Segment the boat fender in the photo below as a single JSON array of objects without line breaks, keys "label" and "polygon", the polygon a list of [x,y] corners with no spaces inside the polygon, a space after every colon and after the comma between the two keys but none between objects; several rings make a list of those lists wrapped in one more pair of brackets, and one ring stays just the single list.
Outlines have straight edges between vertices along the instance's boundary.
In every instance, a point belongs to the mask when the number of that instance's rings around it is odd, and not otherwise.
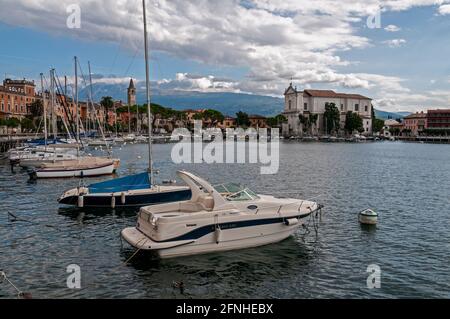
[{"label": "boat fender", "polygon": [[126,196],[124,192],[122,192],[121,195],[121,204],[124,205],[126,200]]},{"label": "boat fender", "polygon": [[216,226],[215,233],[215,235],[216,243],[219,244],[222,238],[222,231],[220,227],[221,226]]},{"label": "boat fender", "polygon": [[291,219],[286,219],[285,221],[285,225],[287,226],[291,226],[295,225],[299,223],[299,220],[296,218],[289,218]]},{"label": "boat fender", "polygon": [[111,200],[111,208],[114,209],[115,209],[116,204],[115,197],[116,196],[112,195]]},{"label": "boat fender", "polygon": [[85,196],[81,195],[79,196],[78,197],[78,203],[77,203],[79,208],[83,208],[84,206],[84,197]]}]

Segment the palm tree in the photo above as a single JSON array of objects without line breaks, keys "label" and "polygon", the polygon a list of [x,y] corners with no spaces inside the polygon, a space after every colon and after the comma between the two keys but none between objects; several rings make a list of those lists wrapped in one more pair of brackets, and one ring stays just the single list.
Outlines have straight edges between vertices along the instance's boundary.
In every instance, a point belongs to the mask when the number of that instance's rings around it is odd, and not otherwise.
[{"label": "palm tree", "polygon": [[104,109],[105,111],[105,119],[106,125],[110,126],[109,125],[109,110],[113,108],[114,106],[114,102],[112,98],[113,97],[107,96],[106,97],[102,97],[100,104]]}]

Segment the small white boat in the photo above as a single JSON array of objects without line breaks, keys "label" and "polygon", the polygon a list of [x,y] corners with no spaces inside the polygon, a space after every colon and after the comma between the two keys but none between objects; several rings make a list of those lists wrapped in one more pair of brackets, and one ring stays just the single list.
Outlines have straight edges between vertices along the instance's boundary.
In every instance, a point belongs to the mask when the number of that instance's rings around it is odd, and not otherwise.
[{"label": "small white boat", "polygon": [[140,135],[136,137],[135,140],[138,143],[147,143],[148,141],[148,137],[141,135]]},{"label": "small white boat", "polygon": [[359,213],[359,221],[361,224],[370,225],[376,225],[378,221],[378,214],[374,211],[370,209],[367,209]]},{"label": "small white boat", "polygon": [[127,136],[123,137],[123,140],[126,142],[134,142],[136,138],[137,137],[133,134],[128,134]]},{"label": "small white boat", "polygon": [[100,139],[96,139],[88,142],[88,146],[92,147],[105,146],[105,147],[113,143],[106,140]]},{"label": "small white boat", "polygon": [[203,179],[185,171],[179,171],[178,174],[190,188],[192,195],[190,200],[144,207],[140,210],[136,227],[125,228],[121,233],[122,238],[132,246],[141,250],[154,251],[160,258],[166,258],[255,247],[282,241],[294,233],[303,223],[304,219],[320,210],[322,206],[314,202],[304,200],[288,198],[277,198],[265,195],[257,195],[249,189],[233,184],[213,186]]},{"label": "small white boat", "polygon": [[74,160],[62,161],[55,163],[44,164],[43,166],[30,173],[31,178],[35,179],[46,178],[56,178],[87,177],[92,177],[96,176],[109,175],[113,174],[116,169],[117,164],[115,160],[111,159],[95,157],[86,157],[80,158]]}]

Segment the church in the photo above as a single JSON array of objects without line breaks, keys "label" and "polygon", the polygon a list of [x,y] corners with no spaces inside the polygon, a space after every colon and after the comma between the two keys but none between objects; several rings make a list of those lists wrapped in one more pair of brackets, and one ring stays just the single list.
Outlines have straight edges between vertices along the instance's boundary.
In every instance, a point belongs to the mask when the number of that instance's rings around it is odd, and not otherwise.
[{"label": "church", "polygon": [[300,119],[300,115],[307,117],[311,115],[316,115],[317,119],[316,124],[312,126],[310,133],[314,135],[324,135],[326,131],[324,117],[326,103],[334,103],[340,112],[340,125],[342,129],[345,124],[346,112],[351,111],[359,114],[363,121],[364,135],[372,134],[372,99],[358,94],[337,93],[331,90],[318,90],[306,89],[302,91],[297,90],[291,83],[284,93],[285,99],[285,105],[283,115],[288,119],[287,123],[283,124],[282,130],[283,136],[287,137],[292,136],[299,136],[303,134],[303,128]]}]

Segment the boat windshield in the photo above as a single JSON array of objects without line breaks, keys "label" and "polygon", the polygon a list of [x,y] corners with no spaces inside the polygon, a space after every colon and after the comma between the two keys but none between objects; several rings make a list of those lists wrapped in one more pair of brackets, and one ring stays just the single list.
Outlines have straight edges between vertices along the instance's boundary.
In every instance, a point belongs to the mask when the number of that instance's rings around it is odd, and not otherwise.
[{"label": "boat windshield", "polygon": [[223,196],[229,201],[241,201],[254,200],[259,198],[259,196],[251,190],[248,188],[246,188],[241,185],[234,183],[229,183],[227,184],[222,184],[214,186],[215,189]]},{"label": "boat windshield", "polygon": [[226,196],[225,198],[230,201],[245,201],[258,199],[259,197],[257,194],[250,190],[251,189],[246,188],[236,193]]},{"label": "boat windshield", "polygon": [[214,186],[214,187],[217,191],[223,195],[227,195],[236,193],[244,189],[241,185],[234,183],[229,183],[227,184],[222,184]]}]

